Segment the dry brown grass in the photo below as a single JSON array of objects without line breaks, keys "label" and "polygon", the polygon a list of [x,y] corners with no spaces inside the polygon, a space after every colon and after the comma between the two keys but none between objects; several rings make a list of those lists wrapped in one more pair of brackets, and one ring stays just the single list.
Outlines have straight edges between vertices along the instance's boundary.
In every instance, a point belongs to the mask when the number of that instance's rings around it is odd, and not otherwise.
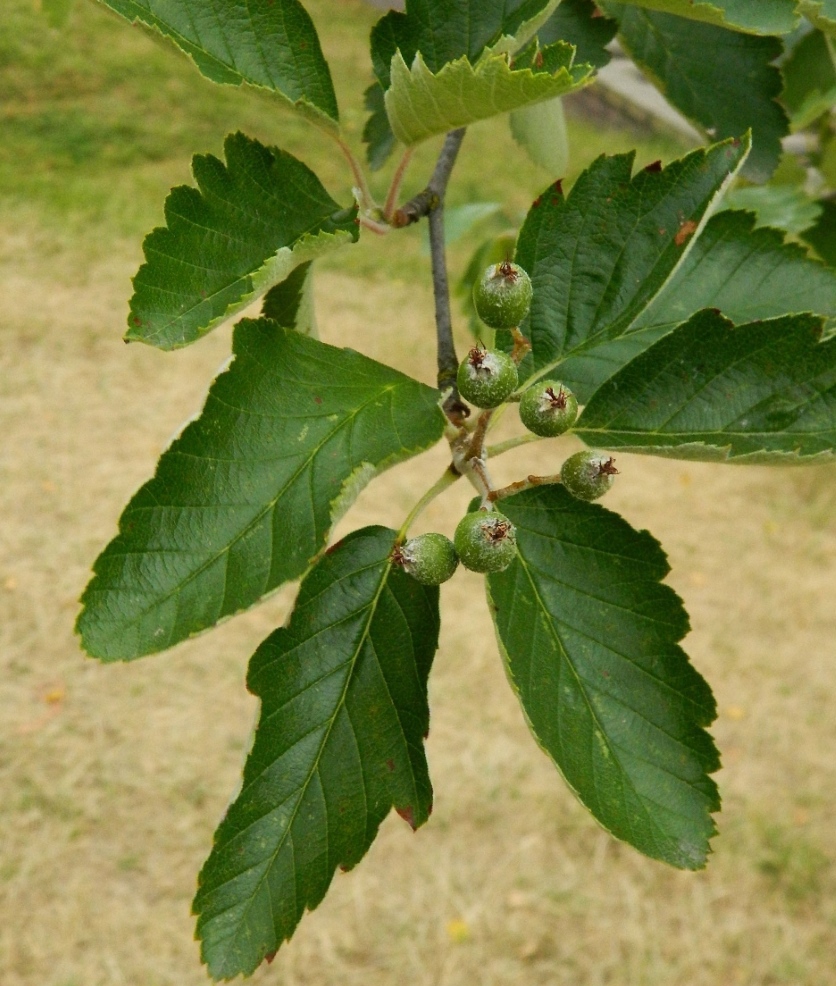
[{"label": "dry brown grass", "polygon": [[[367,859],[351,874],[338,876],[321,910],[306,918],[295,938],[253,981],[291,986],[531,984],[830,986],[836,981],[836,878],[832,832],[836,795],[834,506],[834,470],[787,472],[622,459],[623,473],[608,503],[659,536],[672,558],[671,582],[684,596],[694,622],[687,649],[715,687],[721,712],[714,731],[724,755],[722,833],[707,872],[677,874],[616,843],[587,816],[531,741],[504,678],[477,578],[464,572],[443,588],[443,638],[431,684],[433,723],[429,750],[437,807],[429,824],[415,836],[396,816],[388,820]],[[208,379],[229,350],[229,330],[217,332],[192,349],[169,355],[118,341],[137,247],[120,246],[81,279],[61,254],[52,260],[55,276],[44,289],[40,262],[15,259],[42,234],[26,232],[3,240],[4,324],[0,373],[2,534],[0,564],[2,849],[0,853],[0,983],[4,986],[182,986],[205,982],[188,912],[196,874],[239,771],[256,707],[242,686],[247,658],[257,644],[287,614],[292,591],[165,655],[107,668],[83,657],[71,630],[91,560],[113,532],[122,503],[150,471],[170,432],[200,404]],[[419,332],[430,328],[429,299],[423,289],[369,284],[330,272],[319,280],[320,321],[326,338],[346,342],[430,381],[432,357],[419,352]],[[365,493],[342,526],[378,521],[396,524],[428,476],[445,465],[440,450],[394,470]],[[433,505],[425,525],[450,531],[469,494],[462,487]],[[512,479],[517,450],[496,471]],[[371,329],[388,306],[393,324]]]}]

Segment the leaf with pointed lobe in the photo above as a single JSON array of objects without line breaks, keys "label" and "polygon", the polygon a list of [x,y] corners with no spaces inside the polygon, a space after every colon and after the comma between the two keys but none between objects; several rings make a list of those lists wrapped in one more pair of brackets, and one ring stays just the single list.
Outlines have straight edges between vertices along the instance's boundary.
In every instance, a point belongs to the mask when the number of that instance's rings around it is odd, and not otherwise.
[{"label": "leaf with pointed lobe", "polygon": [[584,805],[607,830],[649,856],[684,869],[703,867],[715,829],[711,814],[719,809],[719,795],[710,774],[720,767],[716,747],[704,728],[715,719],[716,707],[708,685],[689,662],[679,643],[688,629],[688,617],[676,592],[661,583],[669,568],[658,542],[645,531],[636,532],[619,515],[571,496],[561,485],[529,490],[503,500],[502,510],[517,527],[518,556],[507,570],[488,576],[488,597],[507,673],[535,738]]},{"label": "leaf with pointed lobe", "polygon": [[356,352],[330,346],[264,319],[240,321],[234,332],[232,365],[214,381],[201,416],[190,424],[161,457],[154,477],[133,496],[120,519],[119,533],[97,559],[77,627],[87,653],[104,661],[129,660],[165,649],[250,606],[282,584],[301,576],[324,546],[332,526],[377,473],[432,446],[443,434],[444,422],[437,391]]},{"label": "leaf with pointed lobe", "polygon": [[272,633],[253,654],[248,671],[247,686],[261,701],[258,728],[244,769],[243,786],[217,830],[212,851],[202,870],[193,907],[204,960],[215,980],[250,974],[291,936],[304,913],[320,904],[338,867],[349,870],[363,858],[392,807],[416,829],[428,819],[432,806],[432,792],[423,743],[429,727],[427,680],[439,637],[438,588],[423,586],[390,562],[396,532],[369,526],[348,536],[321,558],[303,582],[289,625]]},{"label": "leaf with pointed lobe", "polygon": [[151,231],[143,244],[146,260],[136,275],[126,338],[169,350],[189,345],[237,313],[284,278],[297,266],[358,238],[356,207],[344,209],[327,193],[313,172],[293,156],[238,133],[226,137],[225,148],[226,165],[212,155],[195,155],[192,168],[198,187],[180,186],[173,189],[165,204],[166,226]]}]

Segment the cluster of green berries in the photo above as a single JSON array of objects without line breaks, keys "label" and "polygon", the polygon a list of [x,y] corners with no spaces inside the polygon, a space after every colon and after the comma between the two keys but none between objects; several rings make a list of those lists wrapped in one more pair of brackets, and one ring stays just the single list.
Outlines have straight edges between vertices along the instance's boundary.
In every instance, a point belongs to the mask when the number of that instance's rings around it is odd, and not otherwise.
[{"label": "cluster of green berries", "polygon": [[[471,571],[482,573],[501,572],[511,564],[517,553],[516,531],[513,523],[498,510],[483,508],[465,515],[457,526],[453,542],[440,533],[428,533],[408,540],[394,550],[393,561],[423,585],[437,585],[451,578],[460,562]],[[505,261],[488,267],[474,287],[474,303],[481,320],[494,329],[512,329],[518,327],[528,313],[533,295],[529,275],[518,265]],[[471,349],[458,368],[457,383],[460,395],[479,409],[497,408],[509,399],[519,385],[517,365],[508,353],[478,345]],[[529,386],[519,399],[520,419],[527,429],[539,437],[554,437],[564,434],[574,425],[578,415],[578,402],[573,392],[558,379],[546,379]],[[617,473],[613,458],[599,451],[584,450],[569,457],[563,464],[560,475],[562,484],[570,494],[582,500],[593,501],[608,491]]]},{"label": "cluster of green berries", "polygon": [[512,522],[499,511],[481,509],[464,516],[457,526],[453,542],[440,533],[427,533],[411,539],[395,549],[393,560],[415,579],[424,585],[438,585],[452,577],[460,561],[469,570],[480,573],[490,573],[502,571],[510,565],[516,556],[516,531]]}]

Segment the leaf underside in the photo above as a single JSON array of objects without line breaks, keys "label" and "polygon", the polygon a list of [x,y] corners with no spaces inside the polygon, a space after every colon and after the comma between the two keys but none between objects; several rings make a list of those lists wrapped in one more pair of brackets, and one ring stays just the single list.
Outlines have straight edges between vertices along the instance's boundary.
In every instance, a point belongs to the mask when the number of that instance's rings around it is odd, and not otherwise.
[{"label": "leaf underside", "polygon": [[546,371],[561,361],[622,336],[681,264],[715,201],[742,164],[749,146],[746,140],[732,140],[698,150],[662,169],[658,163],[632,174],[634,154],[598,158],[577,180],[567,198],[558,184],[545,190],[529,211],[518,240],[516,259],[530,274],[534,291],[530,314],[521,329],[533,344],[529,370]]},{"label": "leaf underside", "polygon": [[376,473],[433,445],[441,436],[444,424],[437,391],[353,351],[334,348],[263,319],[240,321],[233,337],[234,362],[214,381],[201,416],[192,422],[161,457],[155,476],[136,493],[120,518],[120,532],[95,562],[95,575],[84,593],[78,627],[86,652],[105,661],[131,659],[162,650],[251,605],[278,586],[301,575],[324,546],[332,525]]},{"label": "leaf underside", "polygon": [[484,54],[474,67],[465,55],[445,65],[435,74],[427,65],[421,52],[416,55],[409,68],[399,52],[394,56],[391,68],[391,86],[385,94],[385,105],[393,132],[400,141],[410,146],[434,136],[487,118],[575,91],[591,81],[592,67],[588,65],[573,65],[574,48],[559,42],[542,50],[531,67],[511,67],[505,54]]},{"label": "leaf underside", "polygon": [[215,83],[238,85],[245,83],[280,95],[324,125],[336,130],[338,118],[337,102],[330,73],[312,20],[299,0],[178,0],[174,3],[163,0],[100,0],[108,7],[132,22],[140,22],[157,30],[192,58],[200,71]]},{"label": "leaf underside", "polygon": [[289,625],[270,635],[251,657],[247,687],[262,700],[257,733],[244,769],[243,788],[217,829],[212,853],[202,869],[193,906],[204,960],[216,980],[249,974],[289,938],[305,912],[321,903],[337,867],[351,869],[365,854],[392,806],[415,828],[425,823],[432,809],[432,792],[423,744],[429,725],[427,682],[439,635],[438,588],[422,586],[390,563],[396,532],[371,526],[352,533],[324,556],[303,582]]},{"label": "leaf underside", "polygon": [[232,316],[284,278],[297,266],[327,251],[357,240],[356,208],[342,209],[328,194],[312,171],[291,155],[238,133],[228,136],[225,142],[226,165],[212,155],[197,155],[193,160],[193,171],[198,187],[180,186],[173,189],[165,203],[166,227],[153,230],[144,241],[145,261],[135,277],[126,338],[167,350],[189,345]]},{"label": "leaf underside", "polygon": [[670,15],[613,3],[618,13],[620,40],[638,66],[644,71],[670,103],[699,129],[717,140],[737,136],[748,128],[752,129],[752,149],[742,171],[743,175],[753,181],[766,182],[780,162],[781,138],[789,132],[789,119],[777,101],[782,89],[781,71],[773,63],[782,51],[782,41],[773,37],[756,37]]},{"label": "leaf underside", "polygon": [[601,387],[585,408],[576,426],[577,435],[592,446],[688,459],[786,465],[831,461],[836,451],[836,338],[821,342],[822,318],[811,315],[796,315],[737,326],[712,309],[698,313],[630,363]]},{"label": "leaf underside", "polygon": [[826,317],[832,327],[836,326],[836,272],[809,258],[804,249],[795,244],[784,242],[784,234],[777,229],[755,228],[755,218],[750,212],[724,211],[712,217],[684,261],[663,289],[634,321],[625,336],[561,363],[559,372],[562,379],[585,401],[620,368],[700,310],[708,307],[718,309],[736,324],[779,317],[789,313],[809,311]]},{"label": "leaf underside", "polygon": [[715,827],[710,813],[720,809],[716,786],[708,775],[720,767],[712,738],[703,730],[717,714],[709,687],[689,662],[678,643],[688,629],[687,615],[675,592],[661,583],[669,568],[659,544],[646,532],[636,532],[617,514],[573,498],[559,485],[527,491],[503,501],[503,511],[517,525],[518,557],[506,571],[488,576],[488,594],[507,672],[537,742],[554,761],[572,789],[605,829],[649,856],[685,869],[703,867]]},{"label": "leaf underside", "polygon": [[800,11],[822,30],[836,37],[836,0],[800,0]]}]

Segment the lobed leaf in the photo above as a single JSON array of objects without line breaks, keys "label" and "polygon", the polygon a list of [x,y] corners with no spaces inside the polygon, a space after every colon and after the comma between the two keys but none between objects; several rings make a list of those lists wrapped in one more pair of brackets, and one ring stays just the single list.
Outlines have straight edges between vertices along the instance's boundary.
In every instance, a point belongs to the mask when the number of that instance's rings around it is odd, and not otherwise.
[{"label": "lobed leaf", "polygon": [[173,189],[165,203],[166,227],[153,230],[144,240],[145,261],[135,277],[126,340],[143,342],[168,350],[190,344],[236,314],[278,282],[283,281],[295,267],[323,253],[357,240],[356,208],[343,209],[327,193],[313,172],[291,155],[238,133],[225,138],[226,165],[212,155],[198,155],[193,158],[193,172],[199,188],[180,186]]},{"label": "lobed leaf", "polygon": [[683,263],[660,293],[635,320],[626,334],[611,343],[606,343],[578,357],[571,358],[560,366],[560,376],[585,401],[608,379],[637,355],[702,309],[711,307],[721,311],[736,324],[774,318],[790,313],[810,311],[826,317],[831,330],[836,328],[836,272],[809,258],[804,249],[795,244],[785,243],[782,231],[755,227],[755,218],[751,213],[725,211],[713,216]]},{"label": "lobed leaf", "polygon": [[512,68],[505,54],[484,54],[474,67],[466,56],[445,64],[436,74],[429,68],[421,52],[417,54],[409,68],[399,52],[393,57],[391,68],[391,86],[385,94],[385,104],[392,130],[398,139],[409,146],[433,136],[500,114],[572,92],[591,81],[593,69],[588,65],[573,65],[574,47],[559,42],[540,51],[531,67]]},{"label": "lobed leaf", "polygon": [[353,351],[332,347],[264,319],[240,321],[233,336],[234,362],[213,382],[203,412],[161,456],[155,476],[132,497],[120,520],[119,533],[97,559],[77,626],[87,653],[106,661],[127,660],[162,650],[251,605],[276,587],[303,574],[324,546],[332,525],[378,472],[431,446],[441,437],[444,425],[437,391]]},{"label": "lobed leaf", "polygon": [[[787,34],[796,27],[798,20],[797,0],[624,0],[625,3],[698,21],[757,35],[774,35]],[[613,0],[598,0],[599,5],[608,13]]]},{"label": "lobed leaf", "polygon": [[822,343],[822,318],[804,314],[736,326],[714,309],[702,311],[632,361],[598,390],[579,418],[575,432],[587,443],[599,447],[696,460],[774,464],[787,464],[832,461],[836,452],[836,337]]},{"label": "lobed leaf", "polygon": [[781,140],[789,131],[789,119],[777,100],[782,90],[782,74],[773,61],[782,54],[783,44],[778,38],[747,35],[709,24],[695,23],[684,18],[612,2],[608,8],[618,19],[620,41],[632,58],[670,103],[700,130],[714,139],[733,137],[752,128],[752,149],[742,171],[743,175],[755,182],[768,181],[778,165],[781,153]]},{"label": "lobed leaf", "polygon": [[336,130],[338,123],[338,107],[329,68],[324,58],[316,30],[310,16],[298,0],[131,0],[100,0],[107,6],[133,23],[140,22],[158,31],[191,57],[202,74],[216,83],[236,85],[247,84],[276,93],[321,125]]},{"label": "lobed leaf", "polygon": [[531,341],[534,370],[545,372],[570,357],[621,337],[668,281],[698,236],[717,198],[741,167],[748,150],[748,139],[723,142],[694,152],[664,168],[657,163],[631,176],[634,154],[600,157],[578,178],[567,198],[558,184],[545,190],[531,207],[519,236],[515,258],[530,274],[534,291],[531,311],[523,331]]},{"label": "lobed leaf", "polygon": [[503,510],[517,527],[518,557],[506,571],[488,576],[489,601],[508,675],[536,741],[553,760],[576,795],[608,831],[651,857],[688,870],[703,867],[715,827],[710,813],[720,809],[717,788],[708,775],[720,766],[712,738],[703,730],[717,715],[711,691],[678,644],[688,629],[687,614],[674,591],[661,583],[669,568],[658,542],[646,532],[636,532],[617,514],[574,498],[559,485],[530,490],[503,501]]},{"label": "lobed leaf", "polygon": [[432,806],[432,792],[423,744],[429,725],[427,682],[439,635],[438,587],[424,587],[390,564],[395,532],[371,526],[348,536],[324,556],[303,582],[289,625],[268,636],[251,658],[247,687],[262,700],[256,736],[244,769],[243,787],[216,832],[212,853],[202,869],[193,906],[204,960],[215,980],[250,974],[291,936],[304,912],[321,903],[337,867],[351,869],[365,854],[392,806],[416,829],[428,819]]}]

